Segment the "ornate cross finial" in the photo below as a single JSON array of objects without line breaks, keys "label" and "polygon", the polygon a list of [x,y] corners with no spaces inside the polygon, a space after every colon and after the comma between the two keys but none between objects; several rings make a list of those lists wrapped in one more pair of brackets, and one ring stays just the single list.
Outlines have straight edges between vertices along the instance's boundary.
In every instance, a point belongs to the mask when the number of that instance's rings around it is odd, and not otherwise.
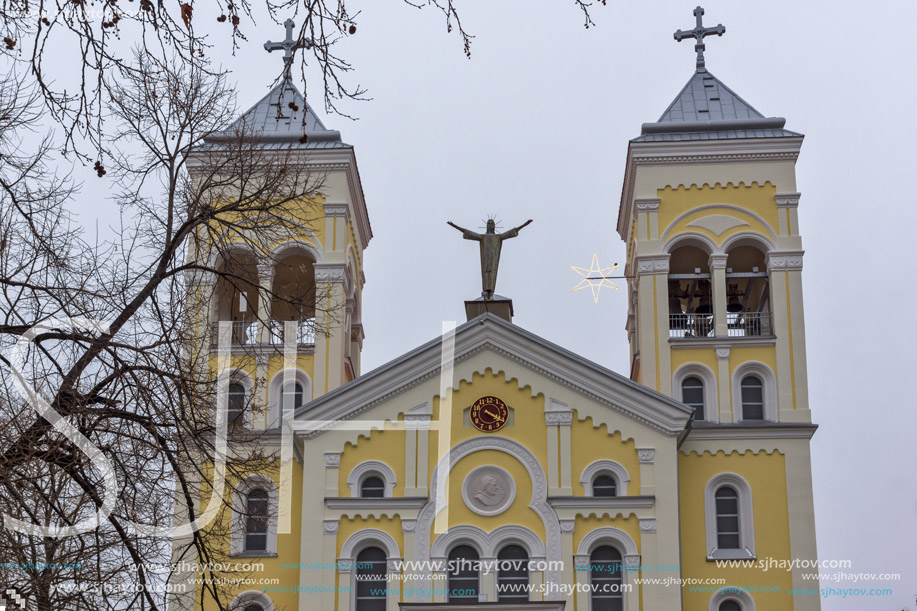
[{"label": "ornate cross finial", "polygon": [[301,48],[309,49],[313,44],[309,41],[302,41],[294,40],[293,35],[293,30],[295,25],[292,19],[287,19],[284,23],[286,34],[285,40],[281,42],[275,42],[269,41],[264,44],[264,48],[269,52],[276,50],[284,50],[284,66],[285,74],[289,72],[295,50]]},{"label": "ornate cross finial", "polygon": [[703,24],[703,16],[705,12],[703,8],[699,6],[693,11],[696,18],[696,26],[693,30],[687,31],[679,30],[674,33],[674,37],[676,41],[680,41],[691,38],[696,38],[695,50],[697,53],[697,72],[705,72],[705,61],[704,57],[705,45],[704,41],[705,37],[712,35],[722,36],[725,32],[725,27],[721,24],[711,28],[705,28]]}]

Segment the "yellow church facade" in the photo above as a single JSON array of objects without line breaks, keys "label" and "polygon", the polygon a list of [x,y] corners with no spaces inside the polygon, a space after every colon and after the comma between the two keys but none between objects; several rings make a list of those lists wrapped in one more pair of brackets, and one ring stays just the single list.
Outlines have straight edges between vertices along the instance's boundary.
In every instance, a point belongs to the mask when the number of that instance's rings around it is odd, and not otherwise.
[{"label": "yellow church facade", "polygon": [[[765,117],[706,70],[700,51],[697,70],[658,122],[645,124],[628,148],[617,230],[627,249],[628,317],[624,323],[631,356],[631,371],[618,374],[513,324],[508,310],[474,315],[457,327],[445,323],[442,335],[371,372],[361,372],[363,257],[372,235],[353,149],[324,127],[288,80],[246,114],[259,120],[267,142],[295,142],[297,125],[305,124],[309,138],[301,159],[327,175],[320,195],[271,242],[232,256],[249,279],[249,290],[200,276],[189,281],[190,298],[200,304],[196,330],[218,388],[215,406],[250,436],[230,438],[231,453],[276,452],[264,471],[228,478],[216,530],[225,541],[223,561],[258,566],[233,589],[231,608],[240,611],[311,609],[342,611],[452,610],[685,611],[818,610],[818,584],[798,569],[767,568],[816,557],[809,442],[816,429],[809,413],[801,271],[803,261],[795,167],[804,137],[785,128],[783,118]],[[189,569],[172,578],[186,590],[171,599],[174,608],[210,609],[199,570]],[[271,292],[299,292],[314,305],[294,312],[271,301]],[[278,120],[271,109],[296,105],[305,115]],[[197,561],[184,552],[175,561]],[[211,493],[201,489],[202,509]]]}]

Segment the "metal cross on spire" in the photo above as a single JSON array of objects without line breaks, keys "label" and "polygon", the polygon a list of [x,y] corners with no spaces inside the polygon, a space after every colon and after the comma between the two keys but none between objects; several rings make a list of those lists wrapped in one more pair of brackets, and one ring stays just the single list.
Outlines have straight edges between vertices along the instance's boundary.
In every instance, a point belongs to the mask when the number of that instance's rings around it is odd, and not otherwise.
[{"label": "metal cross on spire", "polygon": [[705,45],[704,41],[705,37],[713,35],[721,36],[726,32],[725,27],[721,24],[711,28],[705,28],[703,24],[703,16],[705,12],[703,8],[699,6],[693,11],[696,18],[696,26],[693,30],[687,31],[679,30],[674,33],[675,40],[680,41],[691,38],[696,38],[695,50],[697,53],[697,72],[705,72],[705,59],[704,57]]},{"label": "metal cross on spire", "polygon": [[269,52],[276,50],[284,50],[284,66],[285,76],[289,73],[292,62],[295,49],[303,48],[308,49],[312,47],[311,41],[300,41],[293,38],[293,31],[295,24],[292,19],[287,19],[284,23],[286,34],[285,40],[281,42],[277,42],[267,41],[264,45],[265,50]]}]

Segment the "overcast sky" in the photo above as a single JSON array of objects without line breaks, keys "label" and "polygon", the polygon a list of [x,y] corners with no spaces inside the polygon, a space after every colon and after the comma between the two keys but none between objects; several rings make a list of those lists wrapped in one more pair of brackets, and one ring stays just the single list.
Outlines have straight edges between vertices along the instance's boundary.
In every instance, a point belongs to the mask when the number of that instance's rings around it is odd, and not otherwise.
[{"label": "overcast sky", "polygon": [[[572,0],[458,1],[464,24],[475,36],[472,60],[464,58],[458,36],[447,34],[439,13],[414,9],[395,0],[356,3],[362,11],[358,30],[340,50],[356,66],[355,81],[367,87],[373,101],[345,106],[359,121],[327,115],[315,95],[309,99],[329,128],[339,129],[356,151],[375,239],[365,253],[365,372],[438,335],[443,320],[464,320],[462,300],[480,295],[477,247],[444,224],[449,220],[475,229],[488,214],[496,214],[506,228],[533,217],[534,223],[504,248],[497,291],[515,300],[516,324],[627,376],[626,294],[604,291],[597,306],[587,292],[571,293],[578,278],[569,266],[588,266],[594,252],[604,266],[624,260],[624,247],[615,230],[628,139],[639,135],[641,123],[656,120],[694,71],[693,43],[675,43],[672,32],[693,27],[693,1],[615,2],[594,8],[596,27],[586,31]],[[822,559],[852,559],[852,572],[899,572],[901,582],[822,583],[823,587],[894,587],[894,598],[823,600],[824,611],[915,609],[917,589],[917,484],[913,346],[917,336],[917,281],[908,277],[913,267],[915,131],[914,28],[917,4],[909,2],[710,1],[705,4],[708,25],[725,24],[726,36],[707,40],[708,69],[765,115],[787,117],[787,127],[807,135],[798,165],[799,215],[806,254],[804,280],[811,409],[820,428],[812,444],[819,553]],[[232,58],[227,49],[216,49],[239,84],[241,110],[259,100],[280,68],[279,56],[262,51],[263,40],[282,38],[282,29],[265,20],[247,32],[251,41]]]}]

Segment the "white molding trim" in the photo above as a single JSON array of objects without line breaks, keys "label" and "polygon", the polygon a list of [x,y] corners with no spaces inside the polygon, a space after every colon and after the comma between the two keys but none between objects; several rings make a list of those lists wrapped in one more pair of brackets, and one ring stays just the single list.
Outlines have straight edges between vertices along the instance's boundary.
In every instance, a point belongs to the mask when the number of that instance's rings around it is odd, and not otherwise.
[{"label": "white molding trim", "polygon": [[[449,474],[444,472],[448,464],[450,470],[464,457],[482,450],[495,450],[503,452],[515,458],[527,469],[532,485],[532,497],[528,505],[541,519],[545,529],[545,556],[547,560],[561,560],[561,532],[557,514],[547,501],[548,483],[545,471],[537,457],[525,446],[513,440],[498,436],[472,437],[452,447],[449,454],[440,461],[433,471],[431,479],[431,495],[433,499],[419,512],[415,538],[415,559],[421,562],[430,560],[431,548],[430,539],[437,506],[444,507],[446,503],[445,488],[442,484],[442,478]],[[559,570],[545,571],[545,581],[560,582],[562,578]],[[560,595],[551,592],[550,596]]]},{"label": "white molding trim", "polygon": [[778,208],[797,208],[802,194],[797,192],[795,193],[777,193],[774,197]]},{"label": "white molding trim", "polygon": [[[672,237],[670,241],[666,242],[671,231],[680,221],[689,216],[705,210],[716,209],[725,209],[735,211],[754,219],[767,229],[771,239],[770,246],[767,250],[775,250],[775,245],[777,238],[777,234],[767,221],[759,215],[748,209],[733,204],[721,203],[709,204],[690,209],[672,220],[662,233],[659,240],[664,243],[663,252],[671,252],[671,244],[677,243],[679,237],[686,234],[680,233]],[[728,252],[725,245],[735,236],[731,236],[722,247],[716,247],[708,254]],[[743,232],[735,235],[743,235],[756,236],[760,240],[767,240],[761,233]],[[713,243],[709,238],[705,238],[708,243]],[[692,232],[692,235],[702,235]]]},{"label": "white molding trim", "polygon": [[669,273],[670,259],[670,253],[654,255],[646,255],[634,257],[633,261],[638,274],[665,274]]},{"label": "white molding trim", "polygon": [[348,476],[347,483],[350,489],[350,495],[353,499],[361,497],[361,488],[363,480],[367,477],[375,475],[381,477],[385,487],[383,496],[388,498],[393,496],[393,490],[397,483],[396,475],[393,469],[387,464],[381,461],[375,460],[367,460],[358,464],[353,468]]},{"label": "white molding trim", "polygon": [[767,253],[765,261],[768,271],[801,271],[803,268],[804,251],[801,250],[797,251],[772,251]]},{"label": "white molding trim", "polygon": [[[230,542],[230,556],[242,556],[271,557],[277,555],[277,545],[279,502],[279,495],[277,485],[273,480],[262,474],[252,474],[241,480],[235,487],[233,491]],[[259,488],[264,489],[268,494],[268,520],[266,550],[249,552],[245,547],[247,508],[247,495],[252,491]]]},{"label": "white molding trim", "polygon": [[507,545],[516,544],[526,549],[530,559],[544,559],[546,552],[544,544],[539,536],[529,529],[520,525],[511,524],[498,527],[489,533],[474,525],[459,525],[450,527],[447,531],[438,536],[430,551],[430,558],[435,562],[445,561],[448,557],[449,551],[458,545],[466,544],[476,549],[482,559],[495,558],[501,549]]},{"label": "white molding trim", "polygon": [[[243,428],[249,430],[253,429],[253,423],[255,403],[255,385],[253,380],[249,374],[244,370],[239,368],[230,368],[221,373],[215,385],[216,406],[225,409],[227,414],[227,426],[228,424],[228,408],[229,386],[234,383],[240,383],[244,387],[245,393],[245,402],[243,408]],[[221,378],[227,375],[225,383]],[[223,394],[218,391],[225,389]]]},{"label": "white molding trim", "polygon": [[[705,486],[704,497],[706,542],[708,560],[722,559],[751,559],[755,557],[754,523],[752,490],[747,481],[740,475],[730,472],[723,472],[712,477]],[[739,550],[718,550],[717,545],[717,528],[715,498],[716,490],[723,486],[731,486],[736,490],[738,497],[739,523]]]},{"label": "white molding trim", "polygon": [[[280,369],[270,380],[268,384],[267,421],[267,429],[276,428],[281,427],[281,414],[282,408],[281,404],[282,394],[282,390],[285,379],[286,369]],[[303,405],[307,404],[312,398],[313,389],[311,380],[308,374],[302,370],[297,368],[292,370],[294,381],[300,383],[303,387]],[[296,410],[291,409],[291,412]]]},{"label": "white molding trim", "polygon": [[[484,464],[473,469],[466,475],[461,487],[461,493],[463,501],[468,509],[474,513],[483,516],[496,516],[506,511],[515,502],[516,496],[516,489],[515,482],[510,473],[501,467],[494,465]],[[469,485],[475,473],[484,469],[491,470],[496,470],[500,472],[504,475],[509,488],[506,498],[498,505],[490,509],[482,509],[476,506],[470,495]]]},{"label": "white molding trim", "polygon": [[587,465],[581,474],[580,481],[585,490],[585,496],[590,497],[594,496],[593,485],[593,481],[599,474],[610,474],[615,478],[617,485],[617,491],[616,496],[622,497],[627,495],[627,487],[630,481],[630,478],[626,468],[616,461],[609,459],[599,459]]},{"label": "white molding trim", "polygon": [[705,235],[695,231],[690,231],[686,230],[678,233],[670,240],[662,244],[661,251],[669,255],[674,251],[683,246],[692,246],[699,249],[709,256],[719,253],[718,246],[712,239]]},{"label": "white molding trim", "polygon": [[340,558],[343,560],[353,562],[358,554],[364,549],[375,546],[380,547],[385,550],[387,559],[402,558],[400,549],[394,538],[388,533],[380,529],[374,528],[363,528],[350,535],[344,542],[341,547],[341,553]]},{"label": "white molding trim", "polygon": [[748,361],[741,364],[734,370],[731,383],[733,415],[734,422],[738,423],[742,422],[742,403],[741,382],[743,378],[749,375],[754,375],[760,378],[762,382],[762,388],[764,408],[764,421],[771,422],[778,422],[778,413],[779,409],[776,376],[769,366],[759,361]]},{"label": "white molding trim", "polygon": [[683,402],[683,393],[682,384],[688,377],[696,377],[701,380],[704,388],[704,416],[703,421],[715,423],[719,422],[718,391],[718,381],[715,373],[708,367],[700,363],[686,363],[677,369],[672,376],[673,399]]},{"label": "white molding trim", "polygon": [[714,593],[710,600],[708,607],[708,611],[719,611],[719,607],[721,603],[732,600],[738,603],[743,611],[756,611],[755,601],[748,592],[735,587],[726,586]]},{"label": "white molding trim", "polygon": [[622,558],[629,555],[632,556],[639,554],[636,544],[632,538],[623,530],[613,527],[601,527],[591,530],[582,537],[576,550],[575,555],[590,556],[594,549],[602,545],[610,545],[618,550],[622,554]]},{"label": "white molding trim", "polygon": [[254,590],[250,590],[241,593],[233,599],[229,607],[231,611],[243,611],[248,605],[257,604],[263,608],[263,611],[274,611],[275,608],[270,598],[265,594],[259,591]]},{"label": "white molding trim", "polygon": [[638,459],[639,463],[644,464],[653,464],[655,460],[655,448],[637,448],[638,455]]}]

